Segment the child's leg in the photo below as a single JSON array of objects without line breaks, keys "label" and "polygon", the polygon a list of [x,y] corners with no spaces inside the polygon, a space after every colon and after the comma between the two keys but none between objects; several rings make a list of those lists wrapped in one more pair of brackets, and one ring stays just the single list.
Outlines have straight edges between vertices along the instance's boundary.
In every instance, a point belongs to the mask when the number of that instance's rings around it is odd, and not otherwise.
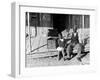
[{"label": "child's leg", "polygon": [[62,50],[63,61],[65,59],[65,55],[64,48]]},{"label": "child's leg", "polygon": [[60,60],[60,56],[61,52],[60,50],[58,53],[58,62]]}]

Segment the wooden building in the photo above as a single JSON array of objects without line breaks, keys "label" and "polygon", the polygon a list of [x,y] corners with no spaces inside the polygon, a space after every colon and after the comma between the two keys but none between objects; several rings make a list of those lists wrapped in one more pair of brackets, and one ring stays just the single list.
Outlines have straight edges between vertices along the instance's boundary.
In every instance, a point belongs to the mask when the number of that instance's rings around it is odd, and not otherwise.
[{"label": "wooden building", "polygon": [[26,12],[26,28],[25,26],[26,30],[26,54],[34,54],[39,53],[40,56],[40,53],[46,53],[45,56],[46,54],[48,55],[52,55],[50,54],[51,53],[47,54],[49,52],[53,52],[52,54],[53,56],[53,54],[56,50],[57,44],[56,46],[56,41],[58,33],[62,32],[62,31],[71,27],[71,28],[75,25],[77,25],[78,29],[85,29],[83,28],[89,29],[90,25],[89,24],[89,17],[91,16],[87,15],[76,15],[72,14],[74,15],[70,14],[58,14],[44,13],[40,13]]}]

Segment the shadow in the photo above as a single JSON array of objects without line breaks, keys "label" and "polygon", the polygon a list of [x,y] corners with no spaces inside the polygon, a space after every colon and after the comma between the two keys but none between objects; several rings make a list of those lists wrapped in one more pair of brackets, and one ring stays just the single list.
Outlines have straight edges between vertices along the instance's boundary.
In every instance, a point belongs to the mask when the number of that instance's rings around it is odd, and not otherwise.
[{"label": "shadow", "polygon": [[72,54],[71,55],[71,60],[73,58],[78,54],[76,53]]},{"label": "shadow", "polygon": [[75,54],[71,53],[71,58],[67,58],[64,60],[70,60],[76,56],[77,54],[78,53],[73,53]]},{"label": "shadow", "polygon": [[15,78],[15,76],[11,74],[6,74],[10,77]]},{"label": "shadow", "polygon": [[81,53],[82,55],[80,57],[81,59],[85,57],[89,52],[88,50],[87,52],[83,52]]},{"label": "shadow", "polygon": [[[81,59],[85,57],[89,52],[89,51],[85,52],[82,52],[80,58]],[[64,59],[66,60],[70,60],[76,56],[77,56],[77,53],[71,53],[71,58]]]}]

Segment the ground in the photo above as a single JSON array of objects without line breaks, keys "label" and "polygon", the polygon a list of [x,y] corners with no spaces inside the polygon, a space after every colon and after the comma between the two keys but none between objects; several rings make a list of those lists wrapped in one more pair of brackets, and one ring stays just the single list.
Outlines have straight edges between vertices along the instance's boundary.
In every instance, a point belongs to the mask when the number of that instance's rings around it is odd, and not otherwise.
[{"label": "ground", "polygon": [[89,64],[89,60],[90,62],[89,57],[89,52],[87,55],[82,58],[82,62],[78,61],[75,55],[75,57],[74,57],[70,60],[64,60],[66,61],[62,60],[64,59],[58,60],[57,55],[51,57],[49,56],[45,57],[33,58],[30,56],[27,57],[26,61],[26,65],[27,67],[31,67],[44,66],[56,66],[69,65],[83,65],[87,64],[85,65]]}]

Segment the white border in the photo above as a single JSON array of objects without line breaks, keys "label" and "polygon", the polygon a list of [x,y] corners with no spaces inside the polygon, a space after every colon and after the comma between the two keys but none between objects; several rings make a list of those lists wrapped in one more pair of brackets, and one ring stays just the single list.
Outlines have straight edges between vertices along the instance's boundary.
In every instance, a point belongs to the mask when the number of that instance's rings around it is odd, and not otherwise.
[{"label": "white border", "polygon": [[[82,8],[82,11],[81,8],[74,8],[70,7],[66,8],[54,7],[55,8],[51,7],[52,8],[48,7],[45,7],[33,6],[30,4],[21,4],[17,3],[16,5],[14,2],[15,10],[15,25],[14,24],[15,28],[15,56],[13,57],[15,57],[14,61],[15,59],[15,63],[14,65],[15,71],[12,71],[16,73],[11,73],[16,77],[23,76],[27,76],[44,75],[50,75],[59,74],[57,73],[61,74],[78,73],[91,72],[95,72],[96,64],[95,66],[96,62],[95,63],[96,59],[94,53],[95,53],[93,49],[94,46],[93,41],[94,34],[95,30],[94,28],[95,24],[95,11],[96,13],[95,9],[92,9]],[[90,52],[91,50],[90,63],[92,64],[88,65],[81,65],[75,66],[77,65],[71,66],[59,66],[43,67],[27,68],[25,68],[25,15],[24,13],[26,12],[38,12],[55,13],[72,14],[89,14],[91,16],[90,19],[90,28],[91,32],[90,34],[91,42],[90,46],[91,44]]]}]

